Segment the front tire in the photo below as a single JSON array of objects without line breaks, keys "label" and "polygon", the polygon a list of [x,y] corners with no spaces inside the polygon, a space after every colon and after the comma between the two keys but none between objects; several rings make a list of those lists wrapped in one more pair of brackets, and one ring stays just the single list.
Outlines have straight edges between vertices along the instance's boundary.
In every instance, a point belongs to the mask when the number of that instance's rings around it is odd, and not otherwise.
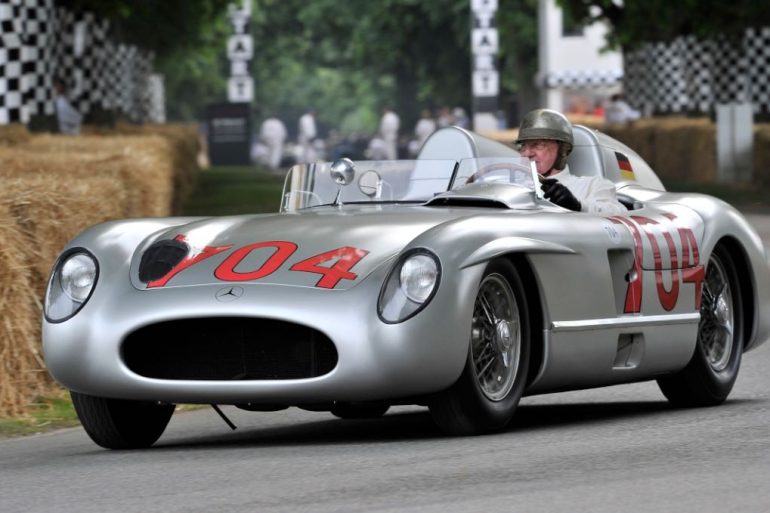
[{"label": "front tire", "polygon": [[522,395],[526,383],[531,344],[530,317],[522,281],[513,264],[506,259],[498,259],[489,263],[481,280],[475,301],[467,359],[462,375],[450,388],[434,396],[428,405],[435,423],[448,435],[474,435],[502,430],[511,419]]},{"label": "front tire", "polygon": [[153,402],[135,401],[104,398],[74,392],[70,392],[74,407],[80,421],[88,435],[96,444],[109,449],[133,449],[150,447],[163,433],[174,411],[175,406],[166,404],[160,405]]},{"label": "front tire", "polygon": [[717,245],[708,262],[702,287],[700,312],[701,314],[695,351],[691,360],[683,370],[675,374],[658,379],[658,385],[671,404],[681,407],[712,406],[722,403],[730,393],[737,378],[743,350],[743,306],[737,271],[734,263],[725,247]]}]

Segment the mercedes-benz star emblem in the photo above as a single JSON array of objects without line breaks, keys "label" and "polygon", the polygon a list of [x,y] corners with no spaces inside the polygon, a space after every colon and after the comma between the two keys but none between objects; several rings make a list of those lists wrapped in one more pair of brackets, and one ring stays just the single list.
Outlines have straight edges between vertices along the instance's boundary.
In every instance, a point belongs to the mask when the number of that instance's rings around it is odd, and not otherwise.
[{"label": "mercedes-benz star emblem", "polygon": [[223,302],[228,302],[236,300],[240,298],[244,294],[244,289],[240,287],[236,286],[230,286],[219,289],[215,294],[215,297],[218,301]]}]

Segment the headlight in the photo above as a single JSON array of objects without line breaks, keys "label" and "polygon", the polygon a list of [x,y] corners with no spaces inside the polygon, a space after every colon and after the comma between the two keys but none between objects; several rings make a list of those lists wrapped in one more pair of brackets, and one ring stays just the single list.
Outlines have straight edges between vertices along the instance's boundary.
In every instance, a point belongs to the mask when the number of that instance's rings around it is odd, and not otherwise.
[{"label": "headlight", "polygon": [[45,316],[51,322],[61,322],[75,315],[89,299],[98,278],[98,265],[96,259],[86,250],[80,248],[69,251],[60,257],[55,266],[49,281],[45,304]]},{"label": "headlight", "polygon": [[441,269],[439,260],[433,253],[425,249],[419,248],[405,253],[396,263],[384,283],[378,302],[378,312],[381,319],[387,323],[396,323],[401,322],[413,316],[429,303],[438,287],[440,281]]}]

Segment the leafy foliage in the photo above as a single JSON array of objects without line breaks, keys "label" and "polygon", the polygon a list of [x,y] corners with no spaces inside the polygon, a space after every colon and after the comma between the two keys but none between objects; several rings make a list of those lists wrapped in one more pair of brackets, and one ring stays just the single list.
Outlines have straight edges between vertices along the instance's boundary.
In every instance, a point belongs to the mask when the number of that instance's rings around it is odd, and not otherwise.
[{"label": "leafy foliage", "polygon": [[376,2],[340,2],[336,0],[317,0],[310,2],[299,0],[255,0],[252,32],[259,45],[254,65],[259,89],[257,103],[267,109],[295,118],[308,106],[316,107],[320,120],[342,120],[342,130],[374,131],[382,106],[389,105],[401,113],[403,126],[410,126],[421,106],[443,104],[468,106],[470,83],[469,23],[470,11],[467,0],[446,0],[431,2],[412,0],[380,0]]},{"label": "leafy foliage", "polygon": [[701,39],[722,36],[735,40],[740,39],[746,27],[758,27],[770,25],[770,11],[765,3],[752,0],[735,0],[731,2],[725,2],[721,0],[679,0],[675,2],[668,0],[626,0],[622,3],[615,0],[558,0],[559,4],[576,19],[590,22],[600,20],[608,21],[611,27],[608,37],[608,45],[613,48],[631,49],[647,42],[669,41],[679,36],[692,35]]},{"label": "leafy foliage", "polygon": [[[307,108],[316,108],[320,125],[334,126],[344,132],[374,132],[383,107],[389,105],[401,115],[403,131],[410,129],[422,107],[459,106],[471,111],[470,1],[466,0],[380,0],[344,2],[337,0],[252,0],[251,32],[255,43],[255,56],[250,65],[255,85],[255,107],[260,118],[275,113],[286,121],[290,131],[297,130],[294,122]],[[199,118],[206,103],[225,101],[228,64],[225,53],[226,41],[231,32],[225,9],[234,0],[113,0],[58,0],[72,9],[87,9],[111,20],[116,35],[122,40],[154,51],[157,70],[165,75],[168,118],[189,120]],[[503,89],[509,93],[535,95],[533,78],[537,64],[537,0],[499,0],[497,26],[501,35],[499,61]]]}]

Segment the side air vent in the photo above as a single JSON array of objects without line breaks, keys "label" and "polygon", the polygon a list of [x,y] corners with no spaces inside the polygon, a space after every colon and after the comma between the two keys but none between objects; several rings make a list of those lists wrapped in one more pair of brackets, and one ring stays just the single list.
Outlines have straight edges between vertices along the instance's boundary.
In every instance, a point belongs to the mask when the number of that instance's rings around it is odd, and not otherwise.
[{"label": "side air vent", "polygon": [[139,269],[139,279],[144,283],[148,283],[166,276],[169,272],[185,258],[189,251],[189,246],[184,242],[174,239],[158,241],[154,243],[146,250],[141,259]]}]

